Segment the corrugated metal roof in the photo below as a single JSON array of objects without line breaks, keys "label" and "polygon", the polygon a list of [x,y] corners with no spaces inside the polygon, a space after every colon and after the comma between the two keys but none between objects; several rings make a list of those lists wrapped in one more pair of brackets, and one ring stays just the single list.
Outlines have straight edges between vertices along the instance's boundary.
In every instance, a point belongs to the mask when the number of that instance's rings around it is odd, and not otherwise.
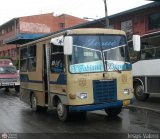
[{"label": "corrugated metal roof", "polygon": [[127,10],[123,12],[122,12],[109,16],[109,18],[112,18],[117,16],[121,16],[121,15],[133,13],[138,11],[150,8],[158,6],[160,6],[160,2],[154,2],[141,6],[128,10]]},{"label": "corrugated metal roof", "polygon": [[[119,16],[122,16],[123,15],[132,13],[137,12],[141,10],[142,10],[154,7],[160,6],[160,5],[160,0],[155,0],[158,1],[159,1],[159,2],[154,2],[141,6],[128,10],[126,10],[126,11],[115,14],[108,16],[109,19]],[[101,23],[104,19],[105,20],[106,17],[105,17],[92,21],[78,25],[73,27],[74,28],[84,27],[90,25],[97,23]]]},{"label": "corrugated metal roof", "polygon": [[0,26],[1,29],[4,25],[5,26],[10,23],[13,22],[19,18],[14,18],[10,20],[1,25]]},{"label": "corrugated metal roof", "polygon": [[22,33],[18,34],[15,36],[11,38],[9,38],[5,40],[4,41],[5,44],[24,44],[24,43],[32,41],[36,39],[37,38],[44,36],[46,34],[33,34]]}]

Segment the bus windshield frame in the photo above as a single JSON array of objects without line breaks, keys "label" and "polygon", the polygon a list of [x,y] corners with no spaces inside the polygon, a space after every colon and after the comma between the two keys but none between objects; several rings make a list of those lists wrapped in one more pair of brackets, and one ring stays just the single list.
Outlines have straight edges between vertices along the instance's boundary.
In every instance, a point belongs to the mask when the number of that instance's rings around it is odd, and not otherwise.
[{"label": "bus windshield frame", "polygon": [[120,35],[106,34],[100,35],[95,34],[97,35],[74,35],[73,38],[73,50],[72,55],[68,57],[69,63],[69,72],[74,73],[90,73],[95,72],[114,71],[118,71],[131,70],[131,64],[129,56],[129,52],[126,37],[125,35]]}]

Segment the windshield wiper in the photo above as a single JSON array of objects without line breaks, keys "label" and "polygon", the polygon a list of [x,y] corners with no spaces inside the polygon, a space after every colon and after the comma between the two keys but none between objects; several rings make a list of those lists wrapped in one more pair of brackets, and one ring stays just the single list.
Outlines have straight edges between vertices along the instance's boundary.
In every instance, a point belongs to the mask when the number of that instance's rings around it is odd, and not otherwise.
[{"label": "windshield wiper", "polygon": [[119,73],[123,72],[117,68],[115,68],[114,71],[117,71]]}]

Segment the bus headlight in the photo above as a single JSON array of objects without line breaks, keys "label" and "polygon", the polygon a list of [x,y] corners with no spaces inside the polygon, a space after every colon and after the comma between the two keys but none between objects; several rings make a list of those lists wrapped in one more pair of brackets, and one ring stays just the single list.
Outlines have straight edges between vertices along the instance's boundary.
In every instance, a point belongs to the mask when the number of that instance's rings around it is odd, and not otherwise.
[{"label": "bus headlight", "polygon": [[129,95],[130,93],[129,89],[124,89],[123,92],[124,95]]},{"label": "bus headlight", "polygon": [[88,94],[85,92],[80,92],[82,93],[77,93],[77,97],[80,99],[87,99],[88,98]]}]

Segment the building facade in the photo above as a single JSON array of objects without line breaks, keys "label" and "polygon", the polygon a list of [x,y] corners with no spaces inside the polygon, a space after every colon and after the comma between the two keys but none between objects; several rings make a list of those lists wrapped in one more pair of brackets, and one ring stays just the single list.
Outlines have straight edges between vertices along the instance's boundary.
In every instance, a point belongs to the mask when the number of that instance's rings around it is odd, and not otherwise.
[{"label": "building facade", "polygon": [[160,3],[158,2],[154,2],[143,6],[126,11],[112,16],[110,16],[110,23],[111,27],[118,29],[120,29],[126,31],[127,35],[128,35],[128,39],[132,39],[131,38],[133,34],[138,34],[142,36],[145,34],[147,34],[155,32],[160,31]]},{"label": "building facade", "polygon": [[[127,34],[129,40],[130,40],[133,34],[138,34],[142,36],[145,34],[147,34],[155,32],[160,31],[160,2],[153,2],[148,4],[129,10],[116,14],[109,16],[108,15],[109,20],[109,24],[110,28],[118,29],[120,30],[124,30]],[[101,19],[96,20],[79,25],[77,28],[83,27],[87,28],[92,27],[105,28],[105,18],[101,18]]]},{"label": "building facade", "polygon": [[0,26],[0,57],[8,57],[12,58],[12,60],[16,61],[18,54],[18,48],[17,50],[18,45],[35,39],[35,38],[40,37],[44,35],[49,33],[54,32],[67,28],[83,23],[87,22],[87,20],[86,20],[69,15],[65,14],[60,15],[58,16],[54,16],[53,13],[47,13],[49,14],[44,14],[15,18],[7,22]]}]

